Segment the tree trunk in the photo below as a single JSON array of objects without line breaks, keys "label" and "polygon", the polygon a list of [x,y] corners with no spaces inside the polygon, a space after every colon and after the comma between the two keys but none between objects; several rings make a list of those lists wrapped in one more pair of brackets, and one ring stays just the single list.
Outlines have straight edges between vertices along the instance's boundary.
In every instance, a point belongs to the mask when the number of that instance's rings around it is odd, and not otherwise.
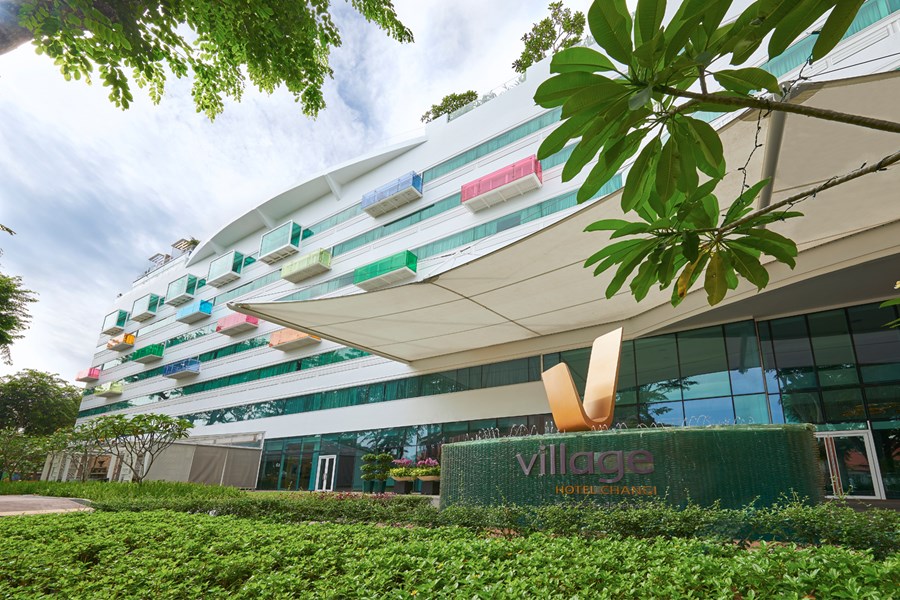
[{"label": "tree trunk", "polygon": [[25,0],[0,0],[0,56],[15,49],[21,45],[32,40],[33,36],[32,32],[25,28],[20,26],[18,16],[21,7]]}]

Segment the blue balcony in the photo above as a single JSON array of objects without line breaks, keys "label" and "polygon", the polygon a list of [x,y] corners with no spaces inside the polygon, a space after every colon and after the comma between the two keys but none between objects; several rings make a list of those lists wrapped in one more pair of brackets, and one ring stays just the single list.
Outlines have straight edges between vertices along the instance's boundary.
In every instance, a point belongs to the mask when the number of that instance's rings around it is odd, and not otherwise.
[{"label": "blue balcony", "polygon": [[361,202],[362,209],[373,217],[381,215],[422,197],[423,184],[421,175],[414,172],[410,172],[364,195]]},{"label": "blue balcony", "polygon": [[213,308],[212,302],[205,300],[196,300],[182,307],[176,312],[176,321],[184,323],[194,323],[210,316]]},{"label": "blue balcony", "polygon": [[177,379],[196,376],[200,373],[200,361],[194,357],[190,359],[186,359],[173,363],[164,366],[163,376],[168,378]]}]

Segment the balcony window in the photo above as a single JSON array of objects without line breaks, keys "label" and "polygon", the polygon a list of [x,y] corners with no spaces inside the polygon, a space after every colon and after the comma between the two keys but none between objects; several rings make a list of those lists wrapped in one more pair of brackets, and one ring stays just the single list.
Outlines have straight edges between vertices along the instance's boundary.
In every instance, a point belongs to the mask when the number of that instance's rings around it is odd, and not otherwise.
[{"label": "balcony window", "polygon": [[124,333],[109,339],[107,343],[107,349],[115,351],[122,351],[130,349],[134,346],[135,340],[135,335],[131,333]]},{"label": "balcony window", "polygon": [[288,351],[307,346],[319,343],[321,339],[313,335],[286,328],[273,332],[270,336],[269,347],[282,351]]},{"label": "balcony window", "polygon": [[196,300],[188,304],[179,308],[176,314],[176,321],[184,323],[194,323],[210,316],[213,308],[212,302],[207,300]]},{"label": "balcony window", "polygon": [[206,283],[214,287],[221,287],[240,278],[240,274],[243,266],[244,257],[242,253],[236,251],[232,251],[211,262],[210,264]]},{"label": "balcony window", "polygon": [[178,379],[195,376],[200,373],[200,361],[195,358],[190,358],[166,365],[163,370],[163,376],[169,378]]},{"label": "balcony window", "polygon": [[272,264],[297,252],[300,244],[302,232],[302,227],[298,224],[292,221],[288,221],[280,226],[264,234],[261,239],[260,248],[258,259],[268,264]]},{"label": "balcony window", "polygon": [[381,215],[422,197],[422,176],[414,172],[410,172],[364,195],[361,202],[362,209],[373,217]]},{"label": "balcony window", "polygon": [[534,155],[505,167],[490,174],[463,185],[461,191],[461,202],[470,210],[475,212],[541,187],[542,183],[542,173],[540,161]]},{"label": "balcony window", "polygon": [[165,345],[161,343],[145,346],[134,351],[131,356],[131,360],[137,362],[146,364],[147,363],[155,362],[162,359],[163,357]]},{"label": "balcony window", "polygon": [[79,382],[84,382],[88,383],[97,381],[100,377],[101,372],[100,368],[92,367],[87,369],[80,371],[76,376],[75,380]]},{"label": "balcony window", "polygon": [[167,290],[165,304],[173,306],[179,306],[192,300],[197,289],[198,285],[197,278],[193,275],[187,274],[182,277],[170,283]]},{"label": "balcony window", "polygon": [[399,253],[356,269],[354,273],[354,285],[368,291],[384,287],[414,277],[417,271],[417,256],[408,250]]},{"label": "balcony window", "polygon": [[141,322],[148,320],[154,317],[158,309],[161,305],[161,298],[155,294],[148,294],[134,301],[130,319]]},{"label": "balcony window", "polygon": [[114,335],[122,332],[129,317],[128,312],[123,310],[116,310],[105,317],[101,333],[108,335]]},{"label": "balcony window", "polygon": [[100,385],[94,388],[94,395],[102,397],[108,397],[120,395],[123,393],[123,383],[120,381],[112,381]]},{"label": "balcony window", "polygon": [[320,249],[319,250],[306,254],[299,258],[283,265],[281,269],[281,278],[296,283],[327,271],[331,269],[331,254],[328,250]]},{"label": "balcony window", "polygon": [[227,335],[235,335],[257,328],[259,323],[258,318],[240,313],[234,313],[218,320],[215,332]]}]

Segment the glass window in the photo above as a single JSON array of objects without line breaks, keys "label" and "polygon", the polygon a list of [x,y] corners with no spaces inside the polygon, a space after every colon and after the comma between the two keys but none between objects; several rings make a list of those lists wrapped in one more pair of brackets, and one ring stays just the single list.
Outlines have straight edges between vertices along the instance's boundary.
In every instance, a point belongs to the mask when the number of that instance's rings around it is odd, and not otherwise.
[{"label": "glass window", "polygon": [[634,356],[634,345],[632,341],[627,341],[622,344],[620,359],[620,363],[616,399],[617,412],[620,405],[631,405],[637,403],[637,391]]},{"label": "glass window", "polygon": [[784,412],[780,395],[768,395],[769,403],[769,409],[772,416],[772,423],[777,424],[785,424]]},{"label": "glass window", "polygon": [[900,385],[883,385],[881,386],[870,386],[865,389],[869,418],[873,420],[900,420]]},{"label": "glass window", "polygon": [[900,499],[900,431],[894,423],[895,428],[887,429],[874,429],[872,433],[877,459],[880,467],[886,499]]},{"label": "glass window", "polygon": [[689,426],[719,425],[730,424],[734,424],[734,409],[732,403],[732,399],[729,395],[729,397],[684,401],[685,424]]},{"label": "glass window", "polygon": [[844,309],[829,311],[816,313],[808,315],[808,322],[820,386],[824,388],[838,386],[859,384],[856,367],[856,361]]},{"label": "glass window", "polygon": [[731,391],[725,343],[721,326],[717,326],[677,333],[682,392],[685,399],[705,398],[730,395]]},{"label": "glass window", "polygon": [[878,383],[894,381],[900,381],[900,328],[892,329],[885,328],[885,324],[898,317],[892,306],[881,310],[876,303],[849,308],[848,312],[856,354],[864,383]]},{"label": "glass window", "polygon": [[677,399],[681,399],[681,381],[678,367],[676,338],[674,334],[653,337],[634,340],[639,398],[641,403],[658,402]]},{"label": "glass window", "polygon": [[806,319],[802,316],[797,316],[770,321],[771,332],[780,387],[783,392],[791,392],[804,389],[817,388],[817,382],[812,352],[806,325]]},{"label": "glass window", "polygon": [[817,392],[794,392],[781,394],[785,422],[790,423],[823,423],[824,420],[819,402],[819,397]]},{"label": "glass window", "polygon": [[755,395],[734,396],[735,423],[739,424],[766,424],[770,423],[769,411],[765,394],[753,394]]},{"label": "glass window", "polygon": [[865,421],[866,417],[863,403],[861,390],[857,388],[850,389],[830,390],[822,390],[822,396],[826,418],[829,422],[840,421]]},{"label": "glass window", "polygon": [[733,394],[738,395],[765,392],[755,325],[751,320],[742,322],[724,325],[725,343],[727,349],[729,374]]},{"label": "glass window", "polygon": [[649,425],[655,425],[682,426],[684,423],[684,415],[682,402],[668,402],[645,405],[641,404],[641,423]]}]

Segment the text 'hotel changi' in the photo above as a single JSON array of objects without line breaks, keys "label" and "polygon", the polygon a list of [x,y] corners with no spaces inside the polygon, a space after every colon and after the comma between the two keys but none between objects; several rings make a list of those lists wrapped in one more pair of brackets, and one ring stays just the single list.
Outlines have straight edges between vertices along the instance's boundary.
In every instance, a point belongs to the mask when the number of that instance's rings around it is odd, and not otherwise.
[{"label": "text 'hotel changi'", "polygon": [[[814,423],[829,495],[900,499],[900,330],[884,326],[900,316],[895,307],[879,308],[900,278],[900,169],[890,169],[826,191],[801,206],[807,216],[771,226],[798,242],[797,268],[770,264],[771,282],[763,292],[744,284],[711,309],[701,288],[674,309],[668,291],[653,290],[640,304],[626,291],[604,299],[610,273],[596,279],[582,264],[607,238],[582,230],[598,219],[621,218],[620,191],[628,166],[582,206],[574,198],[584,176],[562,183],[561,172],[572,146],[542,161],[535,158],[540,143],[559,124],[559,109],[546,111],[533,103],[535,88],[550,75],[546,59],[503,90],[429,124],[422,136],[370,152],[260,203],[198,244],[181,241],[123,294],[113,301],[99,330],[92,361],[76,378],[87,385],[78,420],[105,414],[166,413],[192,422],[191,437],[209,444],[259,448],[258,489],[361,491],[361,455],[377,450],[409,458],[440,457],[442,444],[481,436],[544,431],[553,427],[540,373],[561,362],[568,364],[582,393],[592,340],[621,326],[624,331],[613,427],[725,426],[738,424]],[[703,116],[721,133],[730,172],[745,163],[757,136],[764,145],[748,163],[751,178],[773,178],[772,202],[897,150],[890,134],[793,115],[707,114]],[[825,60],[806,67],[790,102],[900,120],[900,0],[867,0],[843,41]],[[796,78],[815,41],[810,35],[762,66],[784,81]],[[735,171],[720,185],[738,190],[742,179]],[[125,477],[111,465],[103,477]],[[67,477],[64,463],[49,477]]]}]

